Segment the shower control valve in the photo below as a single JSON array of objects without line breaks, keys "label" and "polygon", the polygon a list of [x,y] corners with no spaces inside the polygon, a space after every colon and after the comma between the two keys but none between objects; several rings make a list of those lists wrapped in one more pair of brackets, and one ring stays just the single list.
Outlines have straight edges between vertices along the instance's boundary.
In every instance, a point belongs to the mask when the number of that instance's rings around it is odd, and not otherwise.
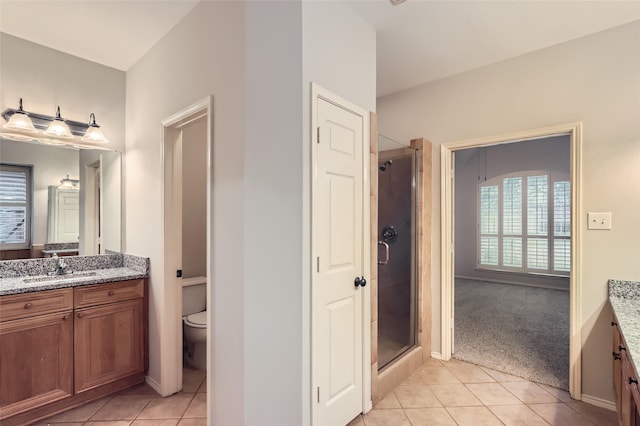
[{"label": "shower control valve", "polygon": [[356,287],[360,286],[362,287],[366,286],[367,282],[365,278],[363,277],[356,277],[354,281],[355,288]]}]

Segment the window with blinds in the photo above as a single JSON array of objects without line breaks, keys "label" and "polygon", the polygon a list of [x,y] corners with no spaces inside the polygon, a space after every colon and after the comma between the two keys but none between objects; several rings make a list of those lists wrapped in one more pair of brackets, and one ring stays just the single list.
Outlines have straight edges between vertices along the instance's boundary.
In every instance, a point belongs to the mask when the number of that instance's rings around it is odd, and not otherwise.
[{"label": "window with blinds", "polygon": [[31,171],[31,167],[0,164],[0,249],[24,249],[30,247],[31,231]]},{"label": "window with blinds", "polygon": [[478,264],[479,268],[530,273],[545,273],[557,275],[566,275],[570,272],[571,254],[570,231],[571,227],[570,182],[566,180],[552,179],[552,173],[540,171],[503,175],[484,182],[479,187],[478,232]]}]

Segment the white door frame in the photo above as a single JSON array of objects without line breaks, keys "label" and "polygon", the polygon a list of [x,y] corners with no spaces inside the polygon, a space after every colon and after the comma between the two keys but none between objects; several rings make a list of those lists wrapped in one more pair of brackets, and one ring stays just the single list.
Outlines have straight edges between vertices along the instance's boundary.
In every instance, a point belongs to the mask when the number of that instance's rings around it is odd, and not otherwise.
[{"label": "white door frame", "polygon": [[84,172],[85,182],[83,183],[84,193],[84,222],[82,235],[84,239],[83,244],[83,253],[89,255],[100,254],[99,228],[100,224],[98,218],[100,214],[99,207],[102,203],[99,202],[99,194],[97,190],[100,176],[97,169],[100,169],[100,162],[97,161],[84,166]]},{"label": "white door frame", "polygon": [[[311,82],[311,143],[313,147],[317,142],[317,100],[322,99],[361,116],[363,120],[363,234],[363,270],[366,278],[371,282],[371,276],[370,223],[371,211],[369,199],[370,189],[370,115],[368,111]],[[363,371],[363,379],[362,412],[365,413],[372,409],[371,389],[371,284],[361,288],[364,292],[363,296],[362,323],[363,343],[362,347]],[[314,236],[313,215],[314,178],[317,174],[317,164],[316,149],[311,149],[311,234],[312,246],[310,264],[315,265],[313,257],[316,250],[313,246],[315,240]],[[313,347],[310,339],[311,370],[310,372],[311,382],[310,394],[315,402],[313,371]],[[311,414],[312,424],[315,424],[315,405],[312,401],[311,408]],[[316,275],[311,273],[311,286],[316,285]],[[310,300],[310,308],[309,312],[313,312],[313,300]],[[310,334],[313,335],[313,313]]]},{"label": "white door frame", "polygon": [[441,355],[443,360],[451,359],[453,344],[453,326],[454,304],[453,296],[454,270],[454,219],[453,188],[454,184],[453,159],[452,152],[464,149],[488,146],[561,135],[570,135],[570,171],[572,204],[571,209],[572,221],[570,291],[570,323],[569,390],[572,398],[581,400],[581,370],[582,330],[581,297],[582,255],[581,251],[582,233],[582,122],[577,122],[530,130],[505,135],[441,144]]},{"label": "white door frame", "polygon": [[[190,106],[168,117],[162,121],[163,140],[162,145],[161,162],[162,178],[161,176],[162,218],[163,229],[161,247],[164,258],[163,281],[153,287],[163,294],[163,307],[158,314],[159,326],[161,333],[161,383],[158,390],[163,396],[170,395],[182,389],[182,290],[179,279],[176,284],[176,270],[181,268],[182,227],[174,224],[182,223],[181,212],[182,206],[174,201],[181,201],[182,195],[181,150],[175,151],[175,146],[181,139],[181,128],[202,117],[207,117],[207,215],[206,244],[208,254],[206,258],[207,284],[207,301],[210,295],[211,259],[212,247],[211,224],[212,200],[211,196],[213,121],[213,96],[207,96]],[[210,351],[207,353],[207,369],[211,372]],[[211,328],[209,328],[207,338],[211,339]],[[210,311],[207,311],[207,321],[210,322]],[[209,388],[213,381],[210,376],[208,383]],[[210,396],[211,389],[207,389]]]}]

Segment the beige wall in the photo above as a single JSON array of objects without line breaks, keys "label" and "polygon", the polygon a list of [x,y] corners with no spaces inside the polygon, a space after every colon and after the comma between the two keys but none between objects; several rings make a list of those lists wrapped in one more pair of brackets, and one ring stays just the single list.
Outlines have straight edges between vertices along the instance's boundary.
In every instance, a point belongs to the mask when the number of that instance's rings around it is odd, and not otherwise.
[{"label": "beige wall", "polygon": [[62,117],[75,121],[88,122],[90,112],[94,113],[98,124],[102,127],[112,149],[123,152],[125,131],[125,72],[92,62],[0,32],[0,107],[3,111],[7,108],[17,108],[19,98],[23,98],[23,106],[25,110],[53,116],[59,104]]},{"label": "beige wall", "polygon": [[150,378],[160,383],[163,372],[175,367],[162,360],[163,329],[163,321],[176,320],[162,318],[165,303],[174,302],[163,298],[164,286],[173,285],[164,281],[162,242],[162,169],[161,150],[163,137],[162,120],[207,96],[213,95],[213,188],[212,231],[214,236],[211,249],[212,271],[208,308],[211,313],[210,335],[217,336],[210,348],[213,370],[208,402],[215,424],[242,424],[244,413],[244,361],[243,346],[244,336],[243,253],[244,93],[244,5],[239,2],[201,2],[126,73],[126,113],[127,125],[125,175],[126,197],[127,252],[151,257],[151,265],[149,323],[150,327]]},{"label": "beige wall", "polygon": [[[201,2],[176,27],[127,72],[127,250],[151,257],[150,353],[160,354],[163,339],[161,315],[166,302],[161,294],[164,288],[162,252],[160,247],[161,211],[161,120],[210,94],[214,96],[212,223],[210,310],[211,393],[207,397],[214,424],[309,424],[310,410],[309,246],[309,97],[311,80],[371,110],[375,105],[375,33],[343,5],[331,3],[273,2]],[[150,377],[157,381],[166,367],[158,354],[151,357]],[[340,66],[355,67],[352,74],[343,77]],[[324,25],[310,25],[312,14]]]},{"label": "beige wall", "polygon": [[[587,211],[611,211],[613,215],[613,231],[584,231],[580,245],[583,253],[581,291],[583,357],[583,391],[585,395],[610,401],[613,397],[611,390],[609,309],[607,303],[607,282],[609,278],[640,280],[640,223],[637,213],[640,207],[640,125],[640,23],[636,22],[421,86],[378,99],[379,131],[397,140],[405,140],[418,136],[428,137],[434,144],[434,154],[438,159],[440,143],[498,135],[576,121],[583,122],[583,208],[581,212],[585,226]],[[440,178],[439,162],[434,167],[433,312],[433,351],[440,351]]]},{"label": "beige wall", "polygon": [[244,221],[244,293],[245,325],[244,369],[245,379],[245,425],[288,425],[301,424],[306,402],[303,386],[303,339],[304,335],[302,297],[305,275],[301,259],[303,247],[302,208],[303,202],[301,142],[302,120],[301,108],[302,90],[301,3],[296,1],[246,2],[245,17],[245,104],[244,209],[241,213]]},{"label": "beige wall", "polygon": [[183,278],[206,276],[206,225],[207,201],[206,184],[207,160],[206,156],[207,148],[207,122],[205,118],[201,118],[183,128],[182,140],[183,156],[183,186],[182,198],[183,204],[182,264]]}]

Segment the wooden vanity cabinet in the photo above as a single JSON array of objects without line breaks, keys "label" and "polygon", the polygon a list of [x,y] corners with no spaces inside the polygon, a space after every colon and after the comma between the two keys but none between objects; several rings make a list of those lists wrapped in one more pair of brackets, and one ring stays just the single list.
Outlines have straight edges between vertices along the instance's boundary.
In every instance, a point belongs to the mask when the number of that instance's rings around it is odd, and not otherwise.
[{"label": "wooden vanity cabinet", "polygon": [[0,297],[0,425],[5,426],[26,425],[144,381],[148,361],[148,322],[146,278],[118,282],[43,291]]},{"label": "wooden vanity cabinet", "polygon": [[611,324],[613,329],[613,377],[614,395],[616,399],[616,406],[619,425],[624,426],[640,426],[640,391],[638,387],[638,377],[631,361],[628,357],[626,348],[626,344],[618,327],[615,317]]},{"label": "wooden vanity cabinet", "polygon": [[72,373],[73,367],[73,346],[72,289],[64,289],[35,293],[13,295],[0,298],[0,420],[36,407],[70,397],[73,393]]},{"label": "wooden vanity cabinet", "polygon": [[124,377],[139,373],[144,373],[144,331],[143,310],[144,280],[133,280],[112,284],[105,284],[75,288],[75,307],[74,345],[75,363],[75,392],[80,393]]}]

